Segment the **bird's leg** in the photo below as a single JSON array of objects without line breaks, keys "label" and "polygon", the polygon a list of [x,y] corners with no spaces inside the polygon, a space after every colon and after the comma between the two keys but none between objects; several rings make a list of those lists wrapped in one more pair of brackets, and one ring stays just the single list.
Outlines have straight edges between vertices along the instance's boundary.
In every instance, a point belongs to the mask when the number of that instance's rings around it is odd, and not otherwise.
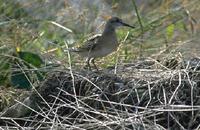
[{"label": "bird's leg", "polygon": [[95,58],[93,58],[90,60],[96,70],[99,71],[95,63]]},{"label": "bird's leg", "polygon": [[85,68],[89,68],[87,69],[91,70],[90,61],[92,59],[88,58],[87,57],[86,62]]}]

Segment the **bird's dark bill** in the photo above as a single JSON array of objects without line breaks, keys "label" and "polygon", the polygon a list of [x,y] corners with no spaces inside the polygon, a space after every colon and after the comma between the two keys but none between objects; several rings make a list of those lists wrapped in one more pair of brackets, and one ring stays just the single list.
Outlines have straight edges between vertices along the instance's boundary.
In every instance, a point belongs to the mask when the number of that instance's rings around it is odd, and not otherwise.
[{"label": "bird's dark bill", "polygon": [[135,27],[130,25],[126,23],[122,23],[123,26],[132,27],[130,28],[135,28]]}]

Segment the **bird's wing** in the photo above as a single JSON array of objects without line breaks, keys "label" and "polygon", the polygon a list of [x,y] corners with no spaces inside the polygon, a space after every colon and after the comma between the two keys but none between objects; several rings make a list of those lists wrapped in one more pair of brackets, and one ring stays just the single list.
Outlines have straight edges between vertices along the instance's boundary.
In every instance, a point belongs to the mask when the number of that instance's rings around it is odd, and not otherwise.
[{"label": "bird's wing", "polygon": [[82,51],[88,51],[92,50],[96,47],[97,43],[101,36],[101,34],[97,34],[89,38],[85,41],[84,40],[84,44],[81,46],[77,48],[77,51],[81,52]]}]

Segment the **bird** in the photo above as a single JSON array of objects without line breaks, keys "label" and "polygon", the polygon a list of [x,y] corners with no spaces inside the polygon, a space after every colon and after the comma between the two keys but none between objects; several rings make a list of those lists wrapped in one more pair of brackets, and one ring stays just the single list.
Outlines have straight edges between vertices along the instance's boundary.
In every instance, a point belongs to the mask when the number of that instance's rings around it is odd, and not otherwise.
[{"label": "bird", "polygon": [[91,65],[90,64],[91,62],[97,71],[98,69],[95,63],[95,59],[100,57],[104,57],[113,52],[116,51],[119,45],[119,43],[117,39],[116,31],[115,31],[118,27],[122,26],[126,26],[131,28],[135,28],[135,27],[124,22],[123,21],[123,20],[117,17],[111,17],[106,23],[102,34],[95,35],[91,37],[84,42],[82,46],[75,48],[70,48],[69,51],[74,52],[81,56],[86,58],[86,66],[90,69],[91,69]]}]

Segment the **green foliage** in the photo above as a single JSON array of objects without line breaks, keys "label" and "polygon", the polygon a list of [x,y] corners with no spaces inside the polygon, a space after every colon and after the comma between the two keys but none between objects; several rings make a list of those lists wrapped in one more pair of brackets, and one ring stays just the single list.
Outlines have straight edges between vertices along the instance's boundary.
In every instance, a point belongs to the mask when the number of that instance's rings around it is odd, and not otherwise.
[{"label": "green foliage", "polygon": [[166,35],[168,39],[172,39],[172,38],[174,34],[175,26],[176,25],[173,24],[169,25],[166,29]]},{"label": "green foliage", "polygon": [[43,63],[42,59],[36,54],[29,52],[18,52],[19,58],[21,59],[27,63],[34,66],[35,67],[39,68],[39,66],[40,68]]},{"label": "green foliage", "polygon": [[7,85],[7,81],[8,83],[7,78],[9,76],[9,72],[10,68],[9,59],[2,58],[0,61],[1,65],[0,63],[0,72],[4,72],[2,73],[0,73],[0,85]]},{"label": "green foliage", "polygon": [[12,85],[13,86],[17,88],[23,88],[30,89],[31,87],[31,83],[33,80],[34,75],[36,75],[37,79],[42,80],[42,73],[41,75],[38,71],[43,64],[44,63],[42,59],[36,54],[29,52],[18,52],[18,55],[19,59],[17,58],[15,59],[12,67],[11,76],[10,80]]},{"label": "green foliage", "polygon": [[21,68],[16,68],[14,69],[18,69],[20,70],[13,71],[11,72],[11,76],[10,80],[13,87],[23,89],[21,88],[26,89],[31,89],[31,85],[30,76],[28,72],[24,72],[19,69]]},{"label": "green foliage", "polygon": [[6,18],[13,19],[18,19],[23,17],[27,17],[27,14],[24,10],[19,4],[19,3],[14,0],[0,0],[0,14],[1,14],[0,16],[5,18],[8,19]]},{"label": "green foliage", "polygon": [[30,89],[31,87],[31,82],[32,84],[34,80],[43,80],[43,76],[45,75],[45,72],[40,72],[39,70],[44,64],[43,60],[41,59],[39,55],[29,52],[18,52],[18,54],[14,56],[5,55],[1,55],[1,62],[2,64],[0,66],[0,85],[11,85],[15,87],[16,88],[21,88]]}]

